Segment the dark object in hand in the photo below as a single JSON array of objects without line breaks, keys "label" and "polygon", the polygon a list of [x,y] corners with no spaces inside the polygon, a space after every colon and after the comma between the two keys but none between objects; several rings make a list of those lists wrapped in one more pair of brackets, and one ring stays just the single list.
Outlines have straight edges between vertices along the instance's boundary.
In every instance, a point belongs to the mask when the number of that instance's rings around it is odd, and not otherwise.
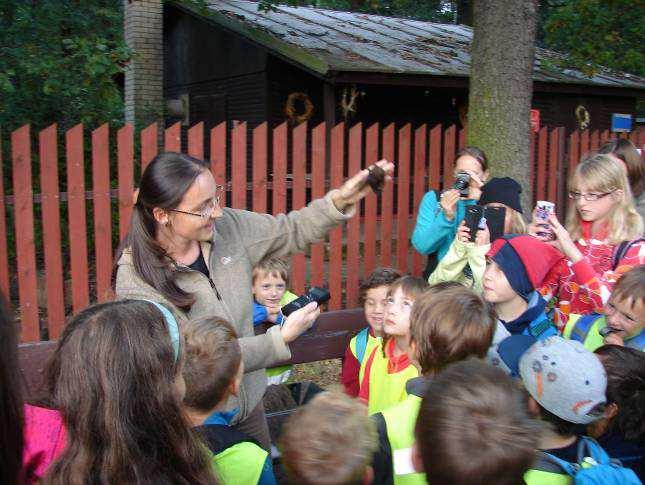
[{"label": "dark object in hand", "polygon": [[385,172],[380,166],[376,165],[368,170],[369,172],[367,179],[367,184],[370,186],[374,193],[379,194],[381,191],[385,183]]},{"label": "dark object in hand", "polygon": [[466,172],[458,172],[454,183],[453,188],[458,190],[460,194],[460,197],[469,197],[469,191],[470,175]]},{"label": "dark object in hand", "polygon": [[621,330],[607,326],[599,330],[599,334],[604,338],[608,336],[608,335],[612,333],[618,332]]},{"label": "dark object in hand", "polygon": [[282,314],[286,317],[295,311],[303,307],[312,302],[317,302],[319,306],[330,299],[330,294],[328,290],[320,287],[311,287],[307,293],[299,297],[281,308]]}]

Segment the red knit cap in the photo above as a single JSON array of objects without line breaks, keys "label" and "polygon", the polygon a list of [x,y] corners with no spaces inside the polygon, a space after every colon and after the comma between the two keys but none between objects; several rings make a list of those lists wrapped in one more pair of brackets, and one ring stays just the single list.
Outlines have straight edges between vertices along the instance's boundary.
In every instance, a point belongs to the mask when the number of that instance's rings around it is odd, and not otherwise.
[{"label": "red knit cap", "polygon": [[514,249],[522,263],[532,286],[536,289],[540,287],[548,272],[565,256],[552,246],[533,237],[528,235],[518,235],[516,236],[508,236],[495,240],[492,245],[486,256],[490,258],[496,255],[504,245],[508,244]]}]

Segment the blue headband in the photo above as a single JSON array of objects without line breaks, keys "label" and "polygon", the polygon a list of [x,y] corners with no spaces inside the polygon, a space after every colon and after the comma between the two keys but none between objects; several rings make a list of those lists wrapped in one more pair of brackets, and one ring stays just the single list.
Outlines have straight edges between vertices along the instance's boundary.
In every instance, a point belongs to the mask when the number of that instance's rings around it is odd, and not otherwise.
[{"label": "blue headband", "polygon": [[169,333],[175,357],[175,361],[177,361],[179,357],[179,352],[180,338],[178,324],[173,314],[166,307],[162,305],[157,302],[150,300],[144,300],[153,304],[157,307],[164,317],[166,324],[167,329]]}]

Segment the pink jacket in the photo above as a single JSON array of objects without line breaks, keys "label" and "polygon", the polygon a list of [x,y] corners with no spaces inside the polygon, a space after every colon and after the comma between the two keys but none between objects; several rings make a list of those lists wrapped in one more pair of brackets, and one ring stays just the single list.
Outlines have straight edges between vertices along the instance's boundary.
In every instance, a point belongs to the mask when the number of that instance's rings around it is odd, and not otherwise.
[{"label": "pink jacket", "polygon": [[59,456],[66,446],[66,433],[61,415],[59,411],[32,406],[27,404],[24,408],[24,429],[23,470],[24,484],[35,484],[44,476],[52,462]]}]

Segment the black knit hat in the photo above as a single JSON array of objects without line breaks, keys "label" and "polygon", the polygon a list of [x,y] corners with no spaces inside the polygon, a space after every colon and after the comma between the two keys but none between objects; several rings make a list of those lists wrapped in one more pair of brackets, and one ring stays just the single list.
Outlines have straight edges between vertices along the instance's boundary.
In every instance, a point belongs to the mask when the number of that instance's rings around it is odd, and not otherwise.
[{"label": "black knit hat", "polygon": [[510,177],[503,177],[499,178],[493,178],[481,187],[481,196],[479,202],[481,206],[491,203],[501,203],[523,214],[523,212],[520,200],[520,195],[522,191],[520,184]]}]

